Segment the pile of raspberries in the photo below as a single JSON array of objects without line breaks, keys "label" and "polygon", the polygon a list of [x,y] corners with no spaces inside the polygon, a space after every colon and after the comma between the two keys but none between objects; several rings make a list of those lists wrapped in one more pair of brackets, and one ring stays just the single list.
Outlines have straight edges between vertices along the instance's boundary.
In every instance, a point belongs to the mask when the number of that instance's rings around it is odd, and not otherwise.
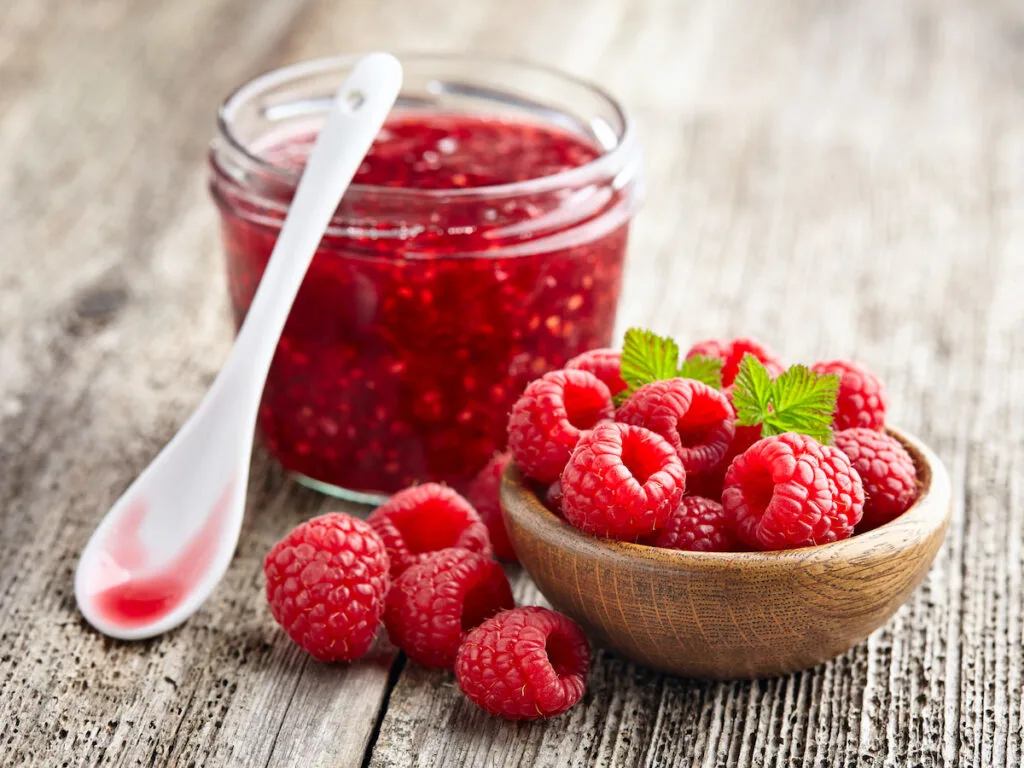
[{"label": "pile of raspberries", "polygon": [[369,652],[383,622],[392,643],[419,665],[454,670],[458,685],[468,698],[490,713],[513,719],[533,719],[557,716],[582,699],[591,651],[582,629],[567,617],[542,607],[516,607],[504,569],[494,558],[487,526],[469,501],[448,487],[429,482],[398,493],[364,520],[341,513],[330,513],[302,523],[271,549],[265,560],[266,594],[272,615],[298,645],[321,661],[352,661]]},{"label": "pile of raspberries", "polygon": [[840,378],[833,421],[834,445],[825,445],[806,435],[790,432],[762,438],[760,426],[738,426],[732,401],[733,387],[743,356],[752,354],[773,377],[786,370],[778,358],[763,345],[751,339],[699,342],[688,353],[722,360],[722,392],[694,379],[672,378],[641,385],[616,410],[612,397],[628,388],[620,375],[619,352],[604,349],[587,352],[530,384],[515,405],[509,423],[509,455],[524,474],[545,487],[546,505],[575,527],[595,535],[673,549],[697,551],[779,550],[829,543],[888,522],[909,509],[919,493],[915,464],[903,446],[885,431],[886,395],[880,379],[859,364],[839,360],[815,364],[810,370]]},{"label": "pile of raspberries", "polygon": [[628,389],[620,374],[620,352],[593,349],[531,383],[513,408],[508,427],[509,448],[482,469],[465,496],[433,482],[402,490],[364,520],[335,512],[304,522],[274,546],[265,559],[266,595],[273,616],[297,644],[322,661],[351,661],[368,653],[382,622],[392,643],[422,666],[453,670],[460,689],[485,711],[515,720],[557,716],[583,698],[591,651],[582,629],[569,618],[540,606],[516,607],[506,572],[494,558],[516,561],[497,498],[501,475],[510,460],[539,485],[547,507],[586,533],[659,547],[695,551],[778,550],[832,542],[892,520],[911,506],[919,493],[914,462],[900,443],[884,432],[886,397],[878,378],[854,362],[834,361],[813,366],[815,372],[837,374],[840,380],[834,423],[834,445],[825,445],[804,434],[788,433],[762,438],[760,426],[737,426],[731,390],[744,355],[753,354],[774,377],[785,368],[766,347],[751,339],[697,343],[688,354],[722,359],[722,392],[694,379],[672,378],[640,386],[616,409],[612,397]]}]

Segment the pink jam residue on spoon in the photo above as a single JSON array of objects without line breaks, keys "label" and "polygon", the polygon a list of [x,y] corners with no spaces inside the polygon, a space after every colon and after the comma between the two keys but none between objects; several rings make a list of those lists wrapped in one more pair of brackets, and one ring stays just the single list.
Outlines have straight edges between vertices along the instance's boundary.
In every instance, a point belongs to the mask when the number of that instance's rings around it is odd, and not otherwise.
[{"label": "pink jam residue on spoon", "polygon": [[92,598],[98,613],[111,623],[127,628],[147,625],[164,617],[174,610],[201,581],[215,558],[235,485],[233,481],[228,484],[201,528],[186,544],[174,558],[156,570],[146,569],[146,549],[140,537],[140,530],[146,516],[146,503],[142,500],[136,501],[108,535],[97,561],[98,565],[94,579],[97,589]]}]

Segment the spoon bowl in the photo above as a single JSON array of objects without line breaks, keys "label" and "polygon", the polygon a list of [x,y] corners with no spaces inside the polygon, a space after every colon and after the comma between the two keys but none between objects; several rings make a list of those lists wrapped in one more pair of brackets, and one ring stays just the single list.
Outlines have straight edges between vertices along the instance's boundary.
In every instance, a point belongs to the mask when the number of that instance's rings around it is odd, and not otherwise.
[{"label": "spoon bowl", "polygon": [[501,495],[504,518],[517,557],[550,603],[582,625],[596,642],[646,666],[681,676],[720,679],[742,679],[775,676],[813,667],[847,651],[885,623],[923,580],[943,541],[951,510],[951,483],[941,460],[917,439],[891,428],[889,432],[905,446],[915,463],[922,492],[913,506],[897,519],[877,528],[834,543],[785,551],[720,553],[684,552],[598,538],[575,528],[546,509],[529,481],[511,464],[502,479]]}]

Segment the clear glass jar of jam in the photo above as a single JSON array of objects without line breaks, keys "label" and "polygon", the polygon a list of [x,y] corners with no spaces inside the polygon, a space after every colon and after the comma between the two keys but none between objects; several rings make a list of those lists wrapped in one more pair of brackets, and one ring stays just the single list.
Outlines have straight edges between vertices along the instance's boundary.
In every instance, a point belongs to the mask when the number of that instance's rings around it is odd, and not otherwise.
[{"label": "clear glass jar of jam", "polygon": [[[610,343],[620,287],[629,223],[641,196],[640,159],[632,124],[619,105],[599,88],[545,68],[514,62],[467,57],[415,56],[404,58],[405,82],[400,100],[339,207],[306,276],[276,352],[262,400],[259,425],[264,446],[303,483],[341,496],[378,498],[416,482],[434,480],[462,488],[504,443],[508,411],[527,382],[584,350]],[[237,323],[244,317],[279,231],[307,153],[332,96],[355,58],[346,57],[299,63],[259,77],[232,94],[222,106],[210,154],[212,195],[220,209],[231,302]]]}]

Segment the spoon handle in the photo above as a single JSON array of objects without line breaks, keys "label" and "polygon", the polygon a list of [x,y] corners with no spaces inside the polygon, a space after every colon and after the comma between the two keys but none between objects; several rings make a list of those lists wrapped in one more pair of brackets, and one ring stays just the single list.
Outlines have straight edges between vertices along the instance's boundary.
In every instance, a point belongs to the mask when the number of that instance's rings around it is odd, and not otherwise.
[{"label": "spoon handle", "polygon": [[291,308],[309,265],[343,195],[351,182],[398,96],[402,80],[402,69],[397,59],[387,53],[371,53],[360,59],[338,91],[306,164],[288,213],[234,346],[218,378],[227,380],[234,375],[243,375],[251,384],[249,389],[258,400],[278,342]]}]

